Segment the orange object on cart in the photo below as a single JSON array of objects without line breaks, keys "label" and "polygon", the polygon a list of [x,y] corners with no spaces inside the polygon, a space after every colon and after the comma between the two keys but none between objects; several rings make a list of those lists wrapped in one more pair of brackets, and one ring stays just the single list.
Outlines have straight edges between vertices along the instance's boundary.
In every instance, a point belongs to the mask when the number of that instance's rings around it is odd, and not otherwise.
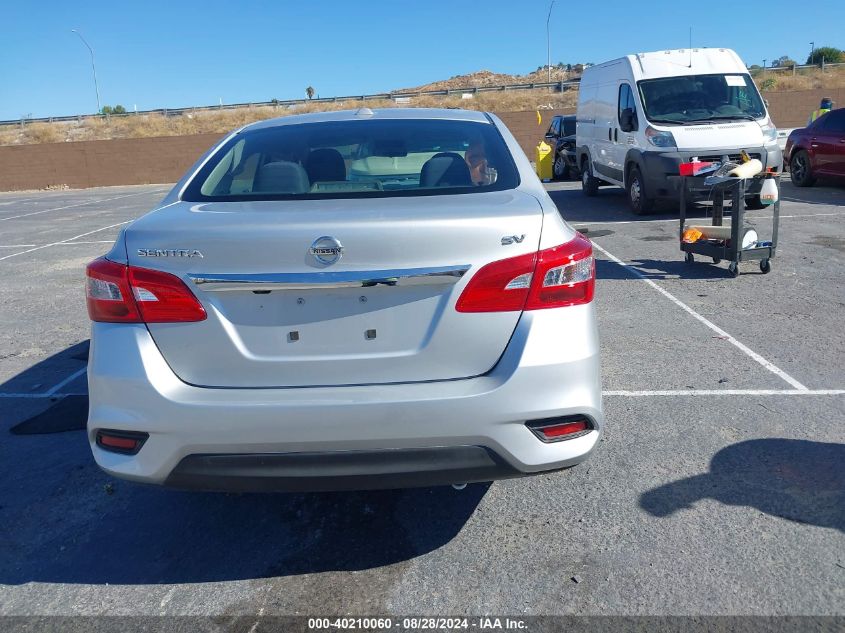
[{"label": "orange object on cart", "polygon": [[703,233],[696,228],[689,228],[684,231],[682,239],[683,243],[694,243],[703,237]]}]

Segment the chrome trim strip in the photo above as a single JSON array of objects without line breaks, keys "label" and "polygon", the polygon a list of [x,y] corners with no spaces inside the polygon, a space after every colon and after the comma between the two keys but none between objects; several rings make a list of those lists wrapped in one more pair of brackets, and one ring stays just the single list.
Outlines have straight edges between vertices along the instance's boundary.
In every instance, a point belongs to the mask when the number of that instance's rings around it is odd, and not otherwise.
[{"label": "chrome trim strip", "polygon": [[362,271],[336,271],[297,273],[216,274],[189,273],[188,276],[194,284],[207,291],[250,290],[297,290],[371,287],[380,285],[393,286],[456,284],[469,269],[469,265],[458,266]]}]

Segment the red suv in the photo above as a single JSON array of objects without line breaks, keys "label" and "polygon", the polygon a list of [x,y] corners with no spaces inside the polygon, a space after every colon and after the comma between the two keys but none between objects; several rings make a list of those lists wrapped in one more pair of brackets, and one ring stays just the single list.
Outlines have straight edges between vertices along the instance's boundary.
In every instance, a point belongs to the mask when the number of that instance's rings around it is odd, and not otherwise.
[{"label": "red suv", "polygon": [[796,129],[789,135],[786,145],[784,158],[790,167],[791,180],[796,186],[804,187],[813,185],[817,177],[845,177],[845,107],[826,113],[805,128]]}]

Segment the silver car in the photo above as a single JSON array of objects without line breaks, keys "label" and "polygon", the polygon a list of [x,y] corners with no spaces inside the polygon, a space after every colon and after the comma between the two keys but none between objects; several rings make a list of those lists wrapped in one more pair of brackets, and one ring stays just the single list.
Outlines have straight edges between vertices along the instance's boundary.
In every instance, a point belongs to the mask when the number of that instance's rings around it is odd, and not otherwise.
[{"label": "silver car", "polygon": [[584,460],[596,446],[603,426],[598,337],[593,299],[595,272],[591,243],[564,222],[513,136],[495,115],[459,110],[363,109],[286,117],[252,124],[230,134],[198,161],[157,208],[124,228],[111,252],[87,267],[87,298],[92,330],[88,377],[90,397],[88,436],[97,464],[115,477],[182,488],[249,491],[373,489],[486,481],[569,467]]}]

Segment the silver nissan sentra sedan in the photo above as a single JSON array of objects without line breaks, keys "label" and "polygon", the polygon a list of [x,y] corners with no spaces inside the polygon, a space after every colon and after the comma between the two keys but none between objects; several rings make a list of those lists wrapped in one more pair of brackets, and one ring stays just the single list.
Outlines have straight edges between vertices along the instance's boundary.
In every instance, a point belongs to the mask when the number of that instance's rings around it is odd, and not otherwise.
[{"label": "silver nissan sentra sedan", "polygon": [[564,222],[513,136],[495,115],[461,110],[364,109],[294,116],[251,124],[229,135],[202,157],[154,210],[125,227],[111,251],[87,266],[87,305],[93,323],[88,374],[90,401],[88,435],[96,463],[110,474],[132,480],[189,489],[253,491],[372,489],[486,481],[570,467],[586,459],[597,444],[603,425],[598,338],[594,305],[595,266],[590,242]]}]

